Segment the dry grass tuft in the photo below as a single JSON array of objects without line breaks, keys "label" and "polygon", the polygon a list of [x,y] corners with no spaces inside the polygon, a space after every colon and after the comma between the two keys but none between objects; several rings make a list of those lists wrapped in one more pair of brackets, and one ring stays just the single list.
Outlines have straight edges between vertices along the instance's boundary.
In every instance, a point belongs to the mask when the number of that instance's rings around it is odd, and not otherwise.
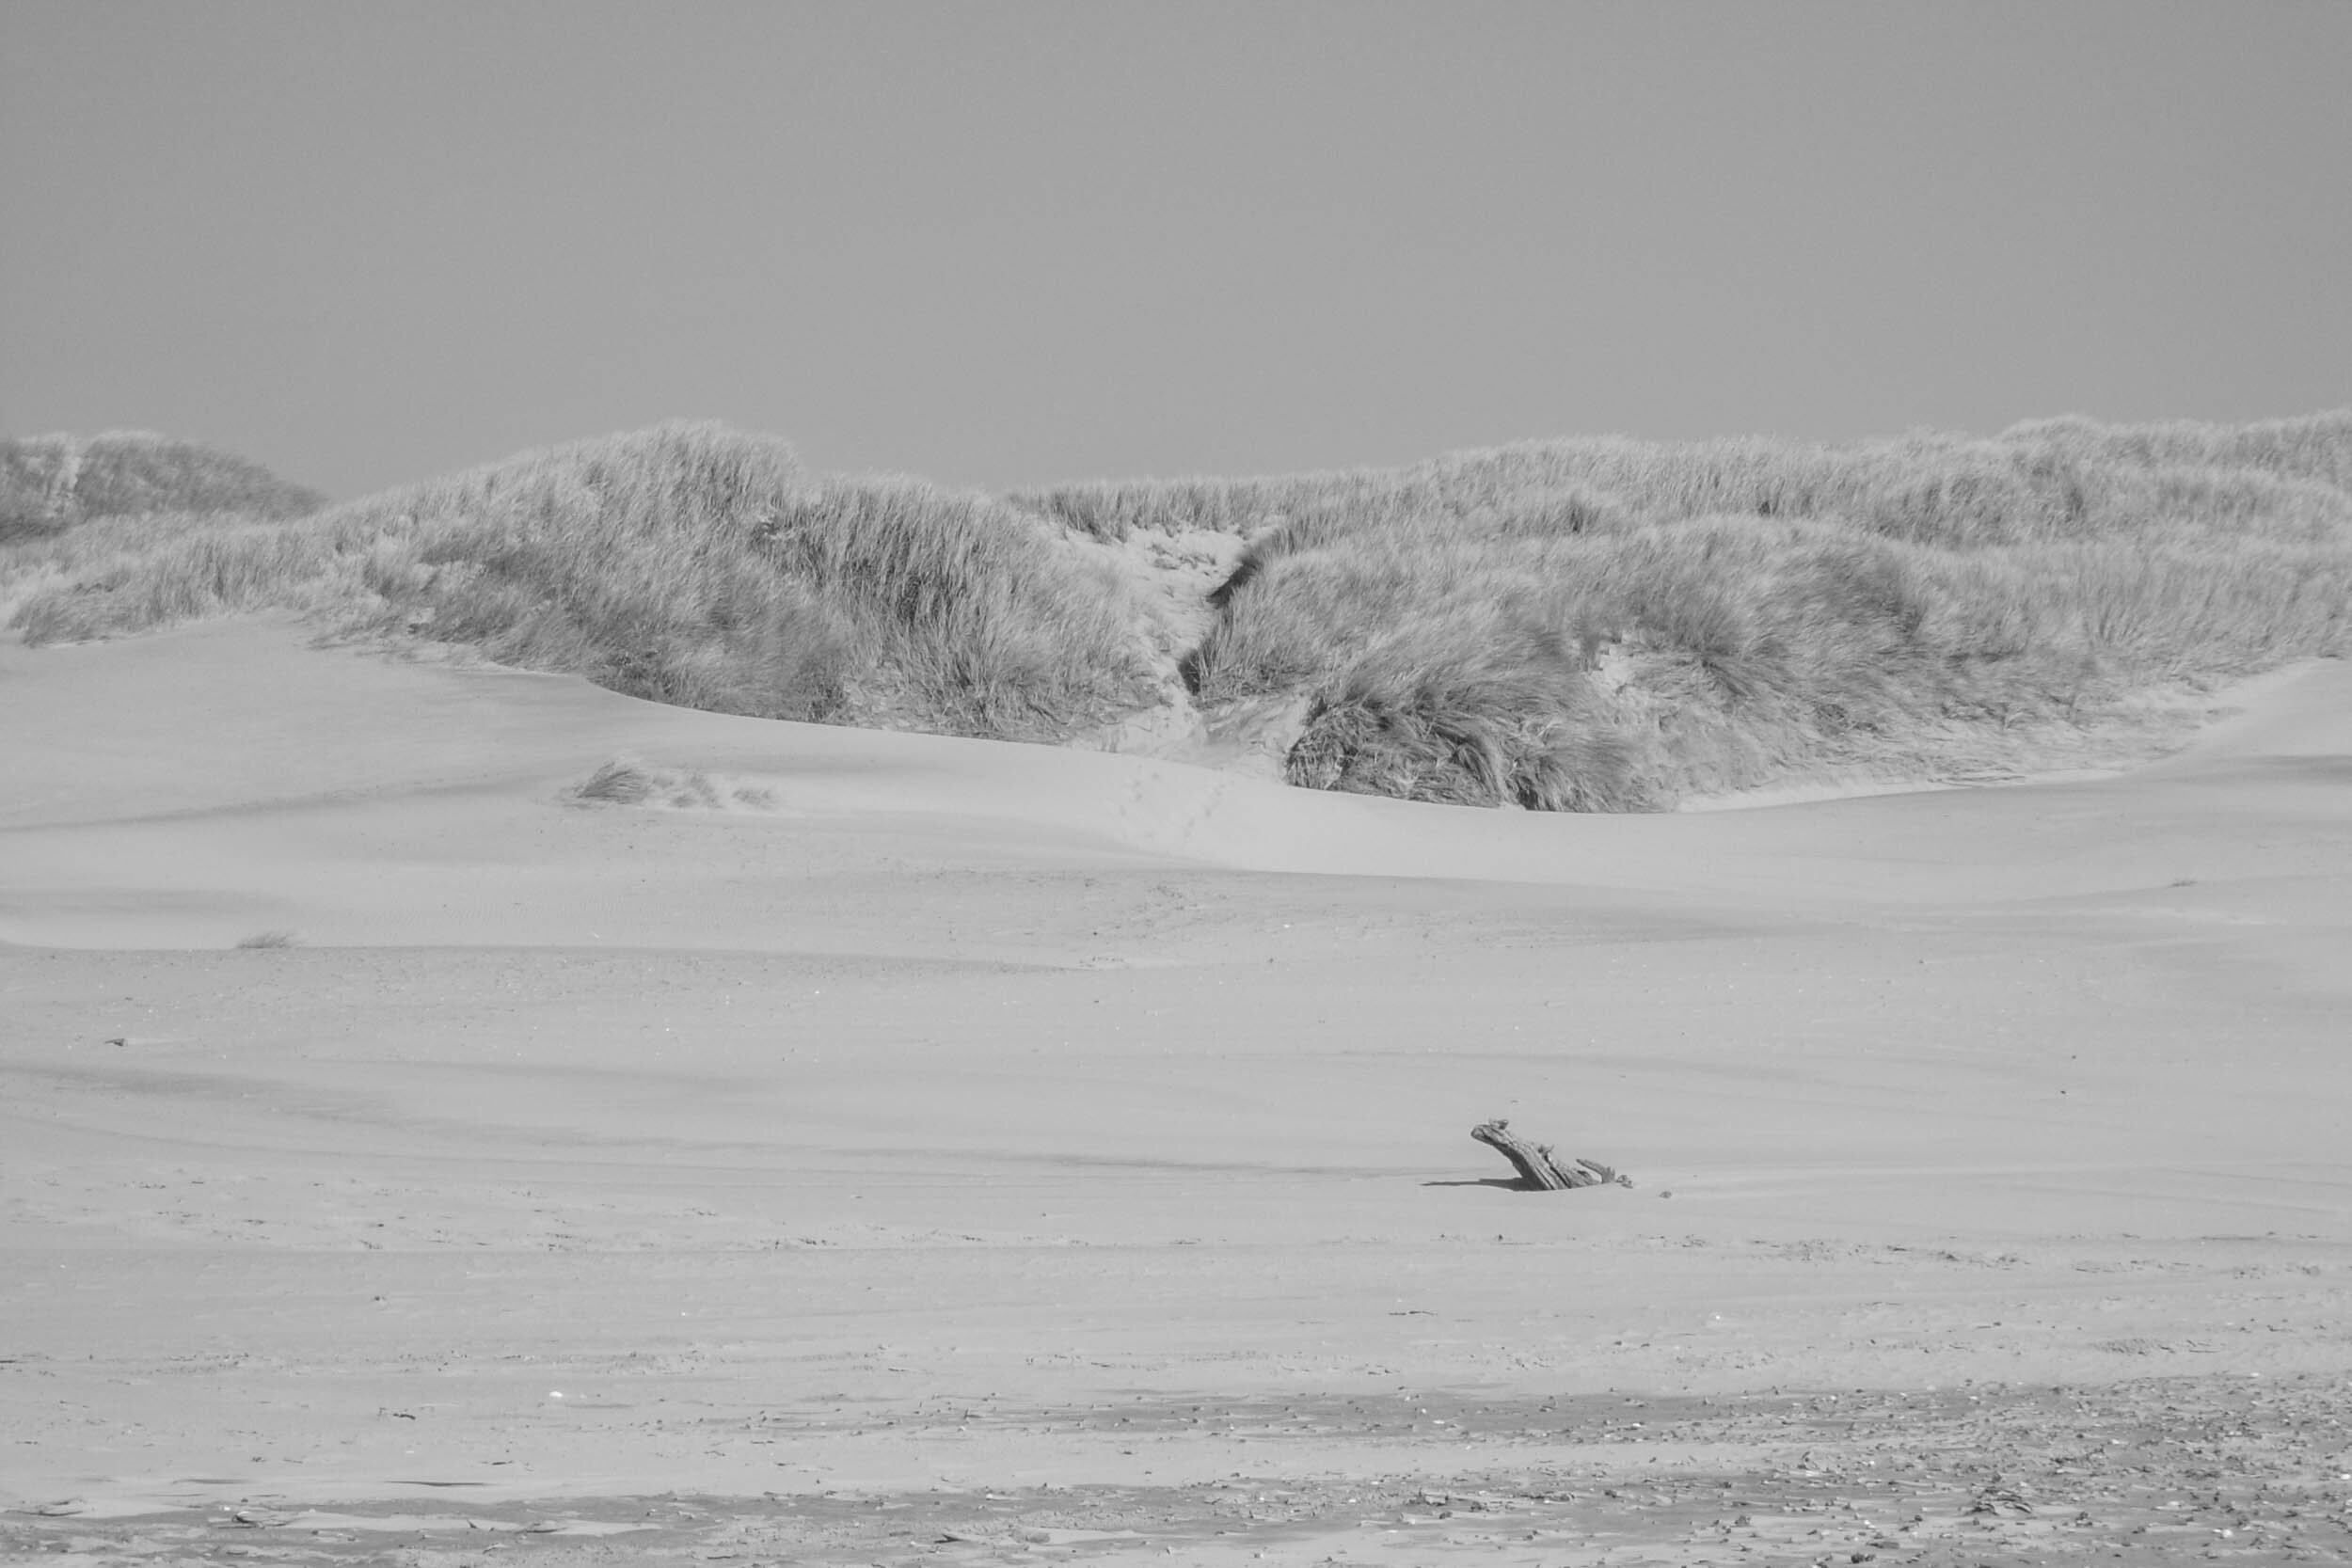
[{"label": "dry grass tuft", "polygon": [[661,782],[644,765],[622,759],[601,765],[590,778],[572,792],[575,799],[588,802],[638,805],[652,798],[661,786]]},{"label": "dry grass tuft", "polygon": [[660,807],[675,810],[732,810],[772,811],[778,806],[774,791],[768,786],[744,781],[715,778],[703,770],[652,766],[629,758],[617,758],[599,767],[590,778],[570,791],[570,799],[585,803]]}]

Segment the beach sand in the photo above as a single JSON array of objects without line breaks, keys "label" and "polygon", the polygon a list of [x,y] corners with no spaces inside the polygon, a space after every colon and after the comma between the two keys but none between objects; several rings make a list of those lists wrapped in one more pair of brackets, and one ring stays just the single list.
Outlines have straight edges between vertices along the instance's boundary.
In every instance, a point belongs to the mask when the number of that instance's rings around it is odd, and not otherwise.
[{"label": "beach sand", "polygon": [[[1559,816],[1328,796],[1150,758],[779,723],[667,709],[555,676],[390,660],[265,617],[85,647],[0,649],[0,1554],[112,1562],[240,1550],[285,1560],[804,1561],[1637,1562],[2346,1560],[2352,1544],[2352,663],[2312,662],[2242,689],[2187,752],[2121,777],[1649,816]],[[1629,1173],[1634,1185],[1529,1194],[1468,1130],[1487,1117]],[[583,802],[578,787],[620,758],[710,804]]]}]

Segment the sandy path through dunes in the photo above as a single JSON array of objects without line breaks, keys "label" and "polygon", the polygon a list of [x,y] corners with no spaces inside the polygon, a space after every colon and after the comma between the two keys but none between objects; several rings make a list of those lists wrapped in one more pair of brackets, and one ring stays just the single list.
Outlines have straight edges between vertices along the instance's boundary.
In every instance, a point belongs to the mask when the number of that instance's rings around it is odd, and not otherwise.
[{"label": "sandy path through dunes", "polygon": [[[1167,1420],[1140,1439],[1085,1413],[1186,1400],[1266,1410],[1403,1392],[1489,1401],[2064,1384],[2262,1375],[2335,1388],[2352,1364],[2352,667],[2322,663],[2274,684],[2183,757],[2119,780],[1653,818],[1553,818],[1314,796],[1151,760],[766,723],[660,709],[552,677],[389,664],[247,622],[90,648],[0,653],[0,1504],[119,1509],[269,1506],[504,1500],[1061,1486],[1181,1488],[1244,1477],[1416,1487],[1506,1468],[1531,1485],[1592,1460],[1584,1439],[1468,1440],[1435,1425]],[[1467,1129],[1493,1114],[1635,1174],[1634,1189],[1523,1196]],[[767,791],[756,810],[582,806],[565,792],[618,753]],[[1762,1415],[1732,1443],[1751,1465],[1778,1450]],[[263,929],[302,945],[235,951]]]}]

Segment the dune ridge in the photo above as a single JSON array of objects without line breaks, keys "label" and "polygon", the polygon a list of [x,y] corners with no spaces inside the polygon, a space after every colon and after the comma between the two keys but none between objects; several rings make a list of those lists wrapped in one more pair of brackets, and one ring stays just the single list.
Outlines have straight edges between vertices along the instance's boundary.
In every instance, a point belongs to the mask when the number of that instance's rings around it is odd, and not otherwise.
[{"label": "dune ridge", "polygon": [[897,478],[812,477],[784,442],[691,423],[574,444],[294,517],[253,508],[56,517],[0,547],[0,606],[28,642],[72,641],[268,609],[294,609],[327,635],[583,675],[614,690],[710,711],[1239,761],[1311,788],[1454,803],[1613,813],[1831,780],[1885,786],[2136,765],[2183,742],[2195,700],[2217,684],[2347,648],[2352,580],[2352,413],[2236,426],[2038,421],[1986,439],[1929,434],[1838,445],[1571,439],[1456,453],[1406,468],[1250,480],[1081,483],[989,498]]}]

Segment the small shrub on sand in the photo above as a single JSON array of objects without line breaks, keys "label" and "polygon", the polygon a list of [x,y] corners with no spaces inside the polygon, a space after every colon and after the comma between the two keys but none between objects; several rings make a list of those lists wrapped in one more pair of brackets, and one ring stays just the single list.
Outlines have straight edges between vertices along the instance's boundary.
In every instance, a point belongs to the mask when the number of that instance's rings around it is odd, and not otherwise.
[{"label": "small shrub on sand", "polygon": [[281,930],[266,930],[241,938],[234,945],[241,950],[270,950],[290,948],[299,944],[299,939],[292,932]]}]

